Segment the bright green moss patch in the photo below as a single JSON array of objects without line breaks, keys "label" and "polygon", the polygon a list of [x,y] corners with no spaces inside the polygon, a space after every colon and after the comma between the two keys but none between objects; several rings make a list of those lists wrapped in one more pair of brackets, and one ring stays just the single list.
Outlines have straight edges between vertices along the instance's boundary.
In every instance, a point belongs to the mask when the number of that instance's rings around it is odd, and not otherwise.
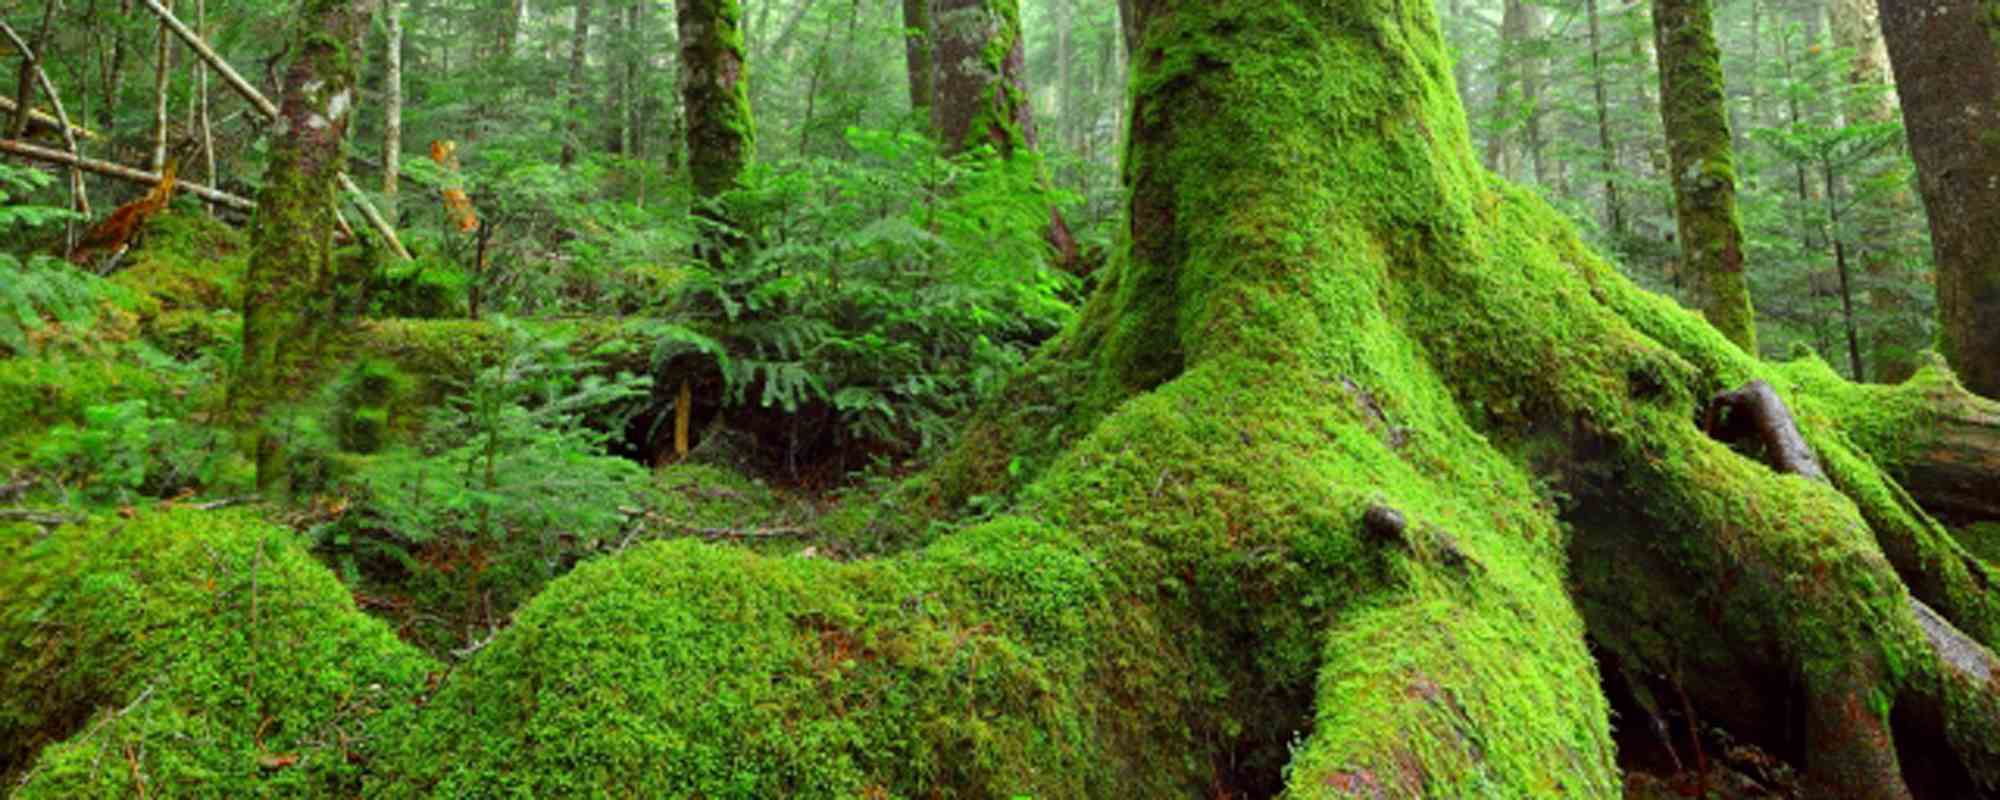
[{"label": "bright green moss patch", "polygon": [[16,797],[176,795],[253,796],[352,796],[384,737],[395,732],[373,724],[382,710],[407,704],[435,665],[356,610],[345,589],[301,550],[289,532],[263,523],[247,512],[143,512],[134,519],[103,518],[43,535],[18,528],[2,530],[0,569],[0,661],[9,665],[0,674],[0,779],[27,778]]},{"label": "bright green moss patch", "polygon": [[127,256],[127,265],[113,276],[112,282],[155,300],[163,310],[240,310],[242,302],[242,282],[246,261],[244,234],[197,211],[177,210],[154,217],[148,224],[145,242]]},{"label": "bright green moss patch", "polygon": [[1954,531],[1954,538],[1967,550],[1990,565],[2000,566],[2000,523],[1979,523]]},{"label": "bright green moss patch", "polygon": [[0,439],[18,444],[18,435],[66,422],[81,422],[84,406],[159,395],[166,383],[157,372],[138,365],[103,359],[54,357],[0,359]]},{"label": "bright green moss patch", "polygon": [[1026,522],[991,524],[961,543],[909,559],[848,566],[804,557],[771,558],[689,541],[654,544],[582,566],[518,613],[516,624],[446,683],[369,789],[376,796],[699,796],[712,798],[901,796],[1074,797],[1101,794],[1115,783],[1095,751],[1088,713],[1096,697],[1080,693],[1087,616],[1100,598],[1089,565],[1074,554],[1075,543]]}]

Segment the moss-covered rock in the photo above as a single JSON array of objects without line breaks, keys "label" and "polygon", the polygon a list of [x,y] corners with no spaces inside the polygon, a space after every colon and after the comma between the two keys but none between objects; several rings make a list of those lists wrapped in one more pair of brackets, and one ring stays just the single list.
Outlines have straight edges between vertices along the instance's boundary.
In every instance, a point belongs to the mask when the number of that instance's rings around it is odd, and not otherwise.
[{"label": "moss-covered rock", "polygon": [[1,530],[0,664],[0,778],[23,781],[15,797],[202,796],[351,796],[390,730],[375,726],[381,711],[409,703],[435,665],[356,610],[344,588],[301,550],[292,535],[247,513],[180,510],[101,518],[46,534],[18,527]]}]

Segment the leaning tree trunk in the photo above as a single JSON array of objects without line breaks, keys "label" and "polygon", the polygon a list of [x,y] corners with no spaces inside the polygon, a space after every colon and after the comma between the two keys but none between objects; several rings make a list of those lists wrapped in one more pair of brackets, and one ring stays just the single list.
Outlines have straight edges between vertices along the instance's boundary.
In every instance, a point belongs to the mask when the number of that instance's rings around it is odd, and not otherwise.
[{"label": "leaning tree trunk", "polygon": [[[931,25],[935,36],[933,55],[935,69],[932,126],[947,152],[953,153],[985,145],[993,146],[1003,158],[1033,157],[1038,139],[1027,85],[1019,0],[933,0]],[[1082,268],[1077,244],[1060,212],[1051,206],[1045,237],[1061,265],[1073,269]]]},{"label": "leaning tree trunk", "polygon": [[372,0],[305,0],[292,49],[296,55],[284,75],[278,124],[250,232],[251,252],[245,282],[241,365],[232,388],[232,404],[239,419],[257,426],[258,485],[261,491],[284,490],[288,481],[284,455],[285,432],[268,412],[291,395],[327,310],[313,307],[333,277],[332,253],[337,180],[345,168],[343,141],[354,109],[361,39],[372,12]]},{"label": "leaning tree trunk", "polygon": [[1936,2],[1885,2],[1881,8],[1882,25],[1893,65],[1906,128],[1929,220],[1935,255],[1942,349],[1969,389],[1989,397],[2000,397],[2000,134],[2000,37],[2000,0],[1940,0]]},{"label": "leaning tree trunk", "polygon": [[1654,0],[1654,19],[1661,80],[1660,108],[1668,141],[1682,258],[1681,267],[1694,302],[1709,322],[1747,352],[1756,354],[1754,315],[1745,274],[1742,227],[1737,208],[1735,168],[1720,56],[1714,33],[1712,0]]}]

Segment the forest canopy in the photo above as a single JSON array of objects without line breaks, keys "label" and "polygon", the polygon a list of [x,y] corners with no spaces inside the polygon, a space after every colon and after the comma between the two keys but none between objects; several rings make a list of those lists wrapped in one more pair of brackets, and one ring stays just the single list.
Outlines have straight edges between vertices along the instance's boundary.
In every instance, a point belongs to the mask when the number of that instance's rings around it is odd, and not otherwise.
[{"label": "forest canopy", "polygon": [[1878,5],[1872,0],[679,0],[33,0],[0,11],[13,85],[0,93],[0,691],[0,793],[10,797],[1721,797],[1962,798],[2000,789],[2000,43],[2000,0]]}]

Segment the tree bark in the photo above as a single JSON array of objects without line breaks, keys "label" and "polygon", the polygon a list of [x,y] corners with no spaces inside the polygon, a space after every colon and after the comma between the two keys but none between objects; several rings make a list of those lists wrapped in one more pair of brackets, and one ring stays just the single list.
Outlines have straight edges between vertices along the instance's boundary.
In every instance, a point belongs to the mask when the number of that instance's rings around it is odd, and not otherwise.
[{"label": "tree bark", "polygon": [[1895,73],[1905,126],[1918,171],[1919,186],[1928,215],[1936,263],[1941,350],[1969,389],[1989,397],[2000,397],[2000,135],[2000,21],[2000,5],[1992,0],[1946,0],[1930,3],[1888,2],[1881,7],[1882,26]]},{"label": "tree bark", "polygon": [[[932,109],[932,126],[947,154],[990,144],[1004,158],[1037,158],[1038,138],[1026,83],[1024,50],[1018,0],[935,0],[933,7],[935,99]],[[1052,206],[1045,237],[1058,263],[1071,270],[1082,268],[1077,244],[1060,212]]]},{"label": "tree bark", "polygon": [[399,219],[398,202],[402,143],[403,81],[403,50],[402,0],[383,0],[386,32],[384,83],[383,164],[382,190],[386,215],[392,225]]},{"label": "tree bark", "polygon": [[579,118],[583,113],[582,104],[585,93],[585,68],[593,5],[592,0],[576,0],[574,24],[571,41],[570,61],[566,83],[568,98],[566,105],[568,119],[563,128],[563,142],[559,162],[562,167],[569,168],[576,160],[579,141]]},{"label": "tree bark", "polygon": [[[169,121],[168,110],[168,92],[170,84],[173,39],[167,25],[163,22],[158,25],[155,53],[155,72],[153,90],[153,124],[149,166],[154,172],[163,172],[168,158]],[[172,0],[162,0],[166,8],[172,9]]]},{"label": "tree bark", "polygon": [[1603,186],[1606,217],[1611,234],[1616,238],[1623,238],[1627,232],[1625,214],[1617,184],[1618,146],[1612,135],[1606,77],[1602,61],[1602,42],[1599,9],[1599,0],[1586,0],[1587,21],[1589,38],[1592,88],[1600,154],[1600,169],[1604,172]]},{"label": "tree bark", "polygon": [[[727,226],[729,221],[716,205],[723,195],[738,186],[744,169],[754,156],[756,136],[749,100],[748,69],[740,6],[737,0],[690,0],[676,4],[680,40],[681,88],[686,118],[687,161],[698,205],[697,211]],[[701,247],[712,264],[719,264],[742,244],[736,236],[711,236]]]},{"label": "tree bark", "polygon": [[1720,54],[1715,38],[1711,0],[1653,0],[1655,33],[1660,63],[1661,115],[1668,139],[1683,271],[1694,303],[1710,323],[1750,354],[1756,354],[1755,320],[1745,272],[1742,229],[1736,201],[1736,170],[1728,123]]},{"label": "tree bark", "polygon": [[931,0],[902,0],[902,19],[905,30],[905,52],[911,110],[915,116],[929,122],[934,95],[933,72],[933,29],[930,12]]},{"label": "tree bark", "polygon": [[360,46],[373,8],[371,0],[303,0],[299,39],[291,44],[295,56],[285,72],[277,130],[271,143],[271,159],[250,228],[250,259],[245,279],[241,364],[230,396],[237,419],[257,426],[257,481],[261,492],[288,491],[286,428],[263,416],[298,389],[296,384],[314,346],[328,310],[314,307],[335,278],[332,255],[337,189],[346,164],[343,142],[354,109]]}]

